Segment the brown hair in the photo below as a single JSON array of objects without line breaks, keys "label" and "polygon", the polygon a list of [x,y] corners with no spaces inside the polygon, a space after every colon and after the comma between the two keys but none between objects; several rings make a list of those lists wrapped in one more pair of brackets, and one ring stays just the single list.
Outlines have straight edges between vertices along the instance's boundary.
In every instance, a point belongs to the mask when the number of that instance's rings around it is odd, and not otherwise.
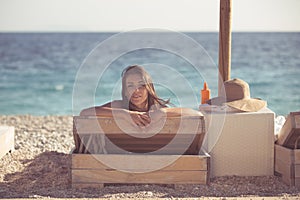
[{"label": "brown hair", "polygon": [[151,76],[148,73],[142,66],[136,65],[132,65],[125,68],[122,73],[122,98],[124,107],[126,107],[130,110],[135,110],[135,107],[126,96],[127,91],[125,90],[127,89],[126,84],[126,78],[128,74],[137,74],[141,75],[142,78],[145,83],[145,87],[147,91],[148,95],[148,112],[150,109],[157,109],[161,107],[166,107],[169,102],[169,100],[164,100],[158,97],[155,90],[152,80]]}]

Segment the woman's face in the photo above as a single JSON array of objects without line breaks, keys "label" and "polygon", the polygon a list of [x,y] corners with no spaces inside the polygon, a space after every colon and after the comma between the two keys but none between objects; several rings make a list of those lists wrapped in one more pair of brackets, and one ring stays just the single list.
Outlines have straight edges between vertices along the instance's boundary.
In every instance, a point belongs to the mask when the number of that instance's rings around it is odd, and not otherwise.
[{"label": "woman's face", "polygon": [[129,74],[126,79],[126,89],[127,93],[126,95],[132,104],[141,109],[147,109],[147,104],[148,92],[145,86],[145,83],[140,74]]}]

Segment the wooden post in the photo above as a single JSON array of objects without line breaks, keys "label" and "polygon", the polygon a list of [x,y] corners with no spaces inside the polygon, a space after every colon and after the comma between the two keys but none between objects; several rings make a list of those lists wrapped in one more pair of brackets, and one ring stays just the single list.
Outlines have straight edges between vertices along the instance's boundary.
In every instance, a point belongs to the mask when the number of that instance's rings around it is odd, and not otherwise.
[{"label": "wooden post", "polygon": [[220,12],[219,43],[219,76],[218,93],[220,97],[220,95],[223,83],[225,81],[230,79],[231,57],[231,10],[232,0],[220,0]]}]

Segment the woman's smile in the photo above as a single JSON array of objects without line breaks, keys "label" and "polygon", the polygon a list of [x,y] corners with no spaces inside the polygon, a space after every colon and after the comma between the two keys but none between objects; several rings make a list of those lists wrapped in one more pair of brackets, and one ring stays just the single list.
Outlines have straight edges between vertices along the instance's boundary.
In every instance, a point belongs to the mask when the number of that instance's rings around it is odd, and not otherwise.
[{"label": "woman's smile", "polygon": [[141,97],[143,95],[132,93],[134,94],[130,97],[136,99],[137,99]]}]

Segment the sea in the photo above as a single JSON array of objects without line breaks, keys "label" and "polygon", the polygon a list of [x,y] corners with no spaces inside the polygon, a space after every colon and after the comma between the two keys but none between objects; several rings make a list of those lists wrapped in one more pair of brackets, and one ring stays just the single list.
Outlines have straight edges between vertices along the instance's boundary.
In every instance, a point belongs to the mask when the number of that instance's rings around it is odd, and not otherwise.
[{"label": "sea", "polygon": [[[129,32],[119,33],[115,32],[71,33],[0,33],[0,115],[77,115],[81,109],[92,106],[100,105],[112,100],[121,98],[121,74],[123,69],[129,65],[138,64],[143,65],[152,77],[155,88],[159,96],[172,102],[171,106],[198,108],[201,100],[200,92],[203,87],[204,82],[208,82],[212,97],[218,96],[218,74],[219,32],[147,32]],[[267,101],[268,107],[278,115],[286,116],[289,112],[300,111],[300,32],[233,32],[231,46],[231,78],[240,78],[249,84],[252,98],[258,98]]]}]

